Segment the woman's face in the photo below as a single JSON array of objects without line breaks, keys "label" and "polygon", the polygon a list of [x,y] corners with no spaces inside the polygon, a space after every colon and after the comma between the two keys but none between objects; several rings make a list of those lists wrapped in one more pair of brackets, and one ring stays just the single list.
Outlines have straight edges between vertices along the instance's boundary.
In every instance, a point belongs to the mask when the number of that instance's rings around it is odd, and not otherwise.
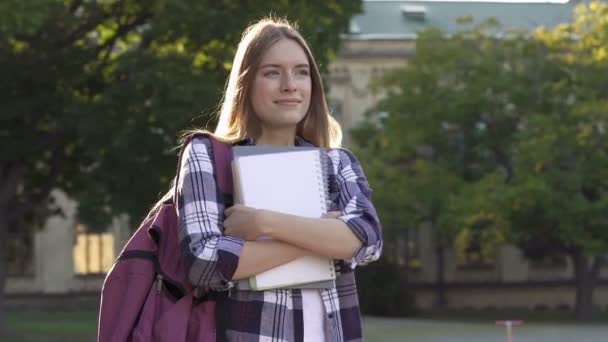
[{"label": "woman's face", "polygon": [[311,84],[310,67],[306,53],[298,43],[289,39],[282,39],[269,48],[262,57],[261,62],[254,77],[251,98],[253,110],[260,121],[264,129],[281,129],[295,127],[305,116],[309,108],[311,93]]}]

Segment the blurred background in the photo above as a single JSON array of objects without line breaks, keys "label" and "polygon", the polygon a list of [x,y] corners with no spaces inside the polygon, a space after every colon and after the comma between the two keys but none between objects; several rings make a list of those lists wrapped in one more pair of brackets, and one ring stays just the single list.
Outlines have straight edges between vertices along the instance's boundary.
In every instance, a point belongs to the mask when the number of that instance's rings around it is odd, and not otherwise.
[{"label": "blurred background", "polygon": [[470,1],[242,0],[0,0],[0,137],[0,334],[8,332],[15,341],[95,340],[99,291],[107,271],[138,224],[168,187],[176,169],[179,133],[187,128],[215,126],[215,111],[243,28],[268,14],[297,21],[323,72],[330,109],[345,131],[344,145],[359,157],[374,191],[373,198],[383,223],[385,243],[383,259],[357,271],[367,341],[505,341],[506,332],[495,320],[518,319],[525,323],[514,330],[516,341],[603,341],[608,333],[608,93],[608,1]]}]

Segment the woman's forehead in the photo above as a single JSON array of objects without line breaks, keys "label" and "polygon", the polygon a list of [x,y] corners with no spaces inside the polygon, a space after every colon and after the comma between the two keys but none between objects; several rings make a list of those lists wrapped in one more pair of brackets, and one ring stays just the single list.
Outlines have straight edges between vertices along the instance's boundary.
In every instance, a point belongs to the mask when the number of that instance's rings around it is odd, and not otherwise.
[{"label": "woman's forehead", "polygon": [[260,65],[262,67],[269,66],[309,66],[308,58],[303,48],[295,41],[288,39],[282,39],[270,47],[262,56]]}]

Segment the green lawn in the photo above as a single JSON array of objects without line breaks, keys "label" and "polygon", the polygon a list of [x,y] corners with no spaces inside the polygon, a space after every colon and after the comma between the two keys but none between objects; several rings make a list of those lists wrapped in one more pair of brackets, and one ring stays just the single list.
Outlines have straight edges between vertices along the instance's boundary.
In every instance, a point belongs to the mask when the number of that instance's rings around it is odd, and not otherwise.
[{"label": "green lawn", "polygon": [[395,321],[378,318],[367,318],[364,322],[364,334],[367,341],[412,341],[416,342],[423,341],[439,336],[465,336],[469,337],[491,333],[501,334],[501,332],[491,325],[475,323],[459,324],[432,324],[425,322],[412,322],[409,324],[405,324]]},{"label": "green lawn", "polygon": [[95,341],[97,325],[97,311],[83,311],[81,312],[8,312],[8,324],[15,332],[17,336],[7,339],[3,339],[4,342],[33,341],[65,341],[69,338],[73,341]]},{"label": "green lawn", "polygon": [[[525,338],[521,341],[544,341],[543,337],[557,335],[552,341],[561,341],[559,336],[563,336],[566,341],[573,341],[567,334],[576,329],[576,335],[581,337],[577,342],[590,341],[598,341],[593,335],[608,336],[608,330],[597,331],[597,327],[605,327],[608,320],[605,315],[597,322],[580,324],[574,321],[571,314],[563,313],[524,313],[495,311],[482,313],[476,312],[458,312],[428,313],[412,319],[397,319],[366,317],[364,323],[366,341],[378,342],[409,341],[421,342],[426,341],[479,341],[483,342],[494,341],[503,341],[504,335],[503,329],[495,327],[494,320],[508,318],[523,319],[527,322],[524,327],[517,328],[516,332]],[[80,342],[95,341],[97,325],[97,312],[92,310],[85,310],[77,312],[8,312],[9,324],[18,336],[2,339],[3,342],[14,342],[43,341],[56,342],[63,341]],[[585,339],[586,334],[591,337]]]}]

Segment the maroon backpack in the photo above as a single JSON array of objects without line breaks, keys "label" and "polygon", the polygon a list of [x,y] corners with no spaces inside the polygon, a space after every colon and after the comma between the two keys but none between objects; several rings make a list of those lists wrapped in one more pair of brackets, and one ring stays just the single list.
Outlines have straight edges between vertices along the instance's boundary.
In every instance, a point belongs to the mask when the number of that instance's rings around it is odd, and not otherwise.
[{"label": "maroon backpack", "polygon": [[[178,212],[176,186],[174,190],[173,199],[168,201],[153,215],[144,221],[127,243],[104,280],[101,297],[98,326],[98,342],[147,341],[160,341],[183,342],[187,341],[206,342],[215,341],[215,319],[216,293],[211,293],[204,298],[195,298],[181,255],[178,234]],[[218,141],[208,135],[212,143],[218,187],[222,195],[232,196],[232,182],[229,164],[231,151],[229,145]],[[192,135],[184,143],[181,151],[193,139]],[[182,153],[175,182],[179,181],[179,167]]]}]

